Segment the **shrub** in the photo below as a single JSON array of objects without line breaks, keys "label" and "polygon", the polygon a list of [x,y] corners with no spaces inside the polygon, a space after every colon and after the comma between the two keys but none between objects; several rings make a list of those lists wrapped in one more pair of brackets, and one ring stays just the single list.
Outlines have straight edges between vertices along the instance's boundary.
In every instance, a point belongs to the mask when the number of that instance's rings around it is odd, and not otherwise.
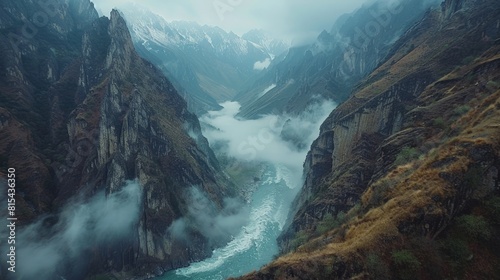
[{"label": "shrub", "polygon": [[401,251],[396,251],[392,253],[392,259],[394,263],[398,266],[409,268],[416,271],[420,268],[421,263],[419,261],[413,254],[413,253],[408,250],[399,250]]},{"label": "shrub", "polygon": [[[344,219],[343,222],[345,222],[348,220],[349,220],[354,217],[358,216],[362,214],[362,208],[360,203],[358,202],[353,206],[343,218]],[[343,213],[342,211],[341,213]]]},{"label": "shrub", "polygon": [[316,230],[318,234],[323,234],[333,229],[338,227],[344,222],[346,214],[342,212],[339,212],[336,217],[333,217],[332,214],[326,214],[317,226]]},{"label": "shrub", "polygon": [[413,160],[418,159],[420,153],[419,153],[418,149],[409,147],[404,147],[397,156],[395,162],[396,165],[402,165],[407,163]]},{"label": "shrub", "polygon": [[305,243],[309,238],[307,232],[302,230],[302,231],[297,232],[292,240],[291,239],[290,246],[293,251],[294,250]]},{"label": "shrub", "polygon": [[392,260],[398,269],[397,268],[399,279],[413,279],[418,278],[416,274],[419,270],[421,265],[420,261],[415,257],[413,253],[408,250],[399,250],[401,251],[396,251],[392,253]]},{"label": "shrub", "polygon": [[387,279],[388,274],[388,268],[386,263],[384,263],[382,259],[375,253],[369,253],[366,260],[366,267],[368,272],[369,272],[373,279]]},{"label": "shrub", "polygon": [[467,57],[462,60],[462,64],[465,65],[471,64],[475,59],[475,57],[473,56],[469,56]]},{"label": "shrub", "polygon": [[470,106],[466,105],[462,105],[464,106],[460,106],[454,109],[454,114],[459,116],[463,115],[469,111],[471,110]]},{"label": "shrub", "polygon": [[464,233],[471,237],[475,239],[480,239],[487,240],[491,238],[492,233],[492,229],[490,225],[486,219],[481,216],[469,215],[465,215],[457,218],[457,224],[459,228],[463,230]]},{"label": "shrub", "polygon": [[489,89],[495,90],[499,88],[500,88],[500,83],[499,83],[495,81],[488,81],[486,85]]},{"label": "shrub", "polygon": [[441,117],[439,117],[433,120],[433,126],[440,129],[444,129],[446,127],[446,123],[444,119]]},{"label": "shrub", "polygon": [[455,262],[460,263],[464,261],[469,257],[471,253],[469,250],[466,242],[460,239],[452,238],[447,238],[443,243],[442,248],[446,255],[447,255]]},{"label": "shrub", "polygon": [[380,206],[384,201],[387,193],[396,183],[389,179],[382,179],[376,184],[372,186],[372,192],[368,205],[370,208]]}]

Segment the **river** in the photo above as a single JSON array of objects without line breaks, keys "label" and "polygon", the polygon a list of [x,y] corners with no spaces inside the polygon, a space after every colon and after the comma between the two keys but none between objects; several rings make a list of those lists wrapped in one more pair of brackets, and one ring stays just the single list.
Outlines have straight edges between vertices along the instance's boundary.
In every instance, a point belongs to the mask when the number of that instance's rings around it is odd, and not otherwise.
[{"label": "river", "polygon": [[278,248],[276,240],[285,225],[290,206],[298,189],[293,186],[291,171],[283,165],[277,165],[267,164],[259,185],[253,194],[250,203],[250,216],[249,221],[233,239],[226,246],[214,250],[211,257],[199,262],[193,263],[189,266],[170,272],[156,280],[221,280],[230,277],[240,276],[258,269],[273,260],[274,256],[278,254]]}]

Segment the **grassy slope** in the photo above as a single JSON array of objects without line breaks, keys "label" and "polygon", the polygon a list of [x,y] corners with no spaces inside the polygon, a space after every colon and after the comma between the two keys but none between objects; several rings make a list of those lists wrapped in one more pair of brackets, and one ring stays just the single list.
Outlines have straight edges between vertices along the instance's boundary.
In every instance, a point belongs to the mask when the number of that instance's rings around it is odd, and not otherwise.
[{"label": "grassy slope", "polygon": [[[418,147],[401,152],[393,168],[372,181],[362,196],[361,205],[346,215],[341,226],[337,223],[320,235],[316,233],[301,238],[304,244],[291,253],[283,256],[261,270],[242,279],[329,279],[334,278],[381,279],[441,279],[445,278],[492,279],[500,274],[495,267],[499,264],[498,245],[498,201],[494,170],[499,167],[500,149],[500,47],[488,41],[480,31],[481,25],[474,27],[464,36],[462,29],[464,16],[459,14],[442,27],[437,12],[414,29],[388,60],[363,82],[352,98],[337,109],[334,115],[341,119],[393,85],[409,76],[425,73],[435,79],[408,109],[408,115],[418,116],[405,129],[423,129],[426,133],[422,134]],[[485,13],[483,20],[487,22],[492,14]]]}]

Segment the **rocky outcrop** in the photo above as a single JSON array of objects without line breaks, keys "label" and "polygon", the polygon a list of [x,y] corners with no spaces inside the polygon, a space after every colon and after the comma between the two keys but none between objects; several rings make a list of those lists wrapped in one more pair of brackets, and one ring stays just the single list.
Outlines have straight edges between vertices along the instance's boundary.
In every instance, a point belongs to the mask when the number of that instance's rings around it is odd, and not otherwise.
[{"label": "rocky outcrop", "polygon": [[[91,89],[81,106],[74,111],[70,117],[68,129],[72,150],[78,151],[86,136],[96,133],[97,137],[92,151],[81,160],[81,167],[75,169],[69,178],[85,178],[83,183],[88,183],[91,178],[97,178],[93,185],[105,185],[108,192],[116,192],[126,179],[138,178],[144,192],[143,213],[138,226],[136,260],[140,270],[149,271],[152,260],[158,268],[171,269],[185,264],[206,255],[210,248],[199,237],[200,243],[186,244],[175,242],[168,234],[168,227],[174,220],[183,216],[187,210],[187,198],[183,196],[187,188],[193,185],[199,185],[217,205],[221,206],[223,197],[231,195],[227,188],[228,182],[222,176],[216,159],[208,147],[208,142],[201,134],[201,130],[196,117],[187,111],[186,103],[176,92],[172,85],[149,63],[143,60],[135,53],[130,35],[124,21],[117,11],[113,11],[108,22],[95,25],[84,37],[90,40],[83,45],[84,53],[83,60],[89,62],[82,66],[81,80],[96,81],[79,90]],[[105,34],[105,27],[110,38],[105,60],[86,55],[104,43],[100,40],[92,40],[91,34]],[[97,79],[86,73],[99,68],[102,72]],[[198,139],[192,139],[187,132],[198,135]]]},{"label": "rocky outcrop", "polygon": [[[318,221],[322,220],[325,215],[330,214],[336,215],[340,212],[346,213],[359,202],[361,196],[372,179],[376,171],[376,163],[380,155],[378,151],[379,147],[384,144],[384,139],[399,132],[403,129],[405,110],[405,105],[414,100],[432,80],[423,75],[417,78],[410,77],[393,86],[387,91],[373,98],[354,111],[343,115],[342,107],[332,113],[328,120],[321,127],[320,137],[314,142],[304,164],[305,182],[303,189],[296,199],[297,212],[291,223],[290,227],[281,238],[283,251],[289,251],[287,239],[293,238],[294,234],[301,230],[309,230],[314,229]],[[412,139],[407,139],[395,149],[414,144]]]},{"label": "rocky outcrop", "polygon": [[5,5],[8,14],[0,14],[0,22],[9,28],[2,29],[0,72],[0,117],[2,134],[0,148],[2,169],[18,167],[18,191],[23,194],[19,199],[19,218],[25,222],[33,221],[38,215],[55,212],[76,195],[86,197],[103,189],[109,195],[120,191],[126,180],[138,179],[142,194],[140,219],[132,236],[118,243],[95,248],[86,257],[89,264],[87,273],[94,274],[110,272],[143,276],[182,266],[208,255],[213,249],[205,237],[194,229],[186,233],[190,242],[175,241],[168,230],[172,222],[188,214],[189,188],[196,186],[213,204],[214,212],[222,207],[224,197],[231,196],[230,184],[222,173],[215,157],[202,133],[197,117],[188,111],[186,103],[173,86],[154,66],[137,55],[125,22],[117,11],[112,11],[110,18],[98,18],[91,2],[87,0],[69,1],[57,0],[50,18],[50,22],[29,40],[15,41],[16,35],[22,34],[22,27],[15,24],[20,18],[30,18],[32,12],[37,11],[36,3],[8,1]]},{"label": "rocky outcrop", "polygon": [[94,3],[84,0],[71,0],[67,2],[69,6],[69,11],[73,14],[74,22],[77,28],[81,29],[86,28],[90,24],[96,19],[98,18],[98,13],[94,7]]}]

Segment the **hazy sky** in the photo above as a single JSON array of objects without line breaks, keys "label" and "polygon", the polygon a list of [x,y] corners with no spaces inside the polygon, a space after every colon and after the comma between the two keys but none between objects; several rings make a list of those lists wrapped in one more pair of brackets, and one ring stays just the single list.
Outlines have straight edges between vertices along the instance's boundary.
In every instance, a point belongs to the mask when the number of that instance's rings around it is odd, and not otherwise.
[{"label": "hazy sky", "polygon": [[[133,2],[149,7],[152,11],[165,17],[168,21],[177,20],[186,20],[195,21],[199,23],[217,26],[240,35],[253,28],[262,28],[279,36],[289,38],[293,37],[297,40],[315,38],[324,29],[329,30],[338,16],[346,12],[350,12],[359,7],[366,0],[315,0],[311,1],[303,0],[140,0],[133,0]],[[109,11],[113,8],[126,3],[126,0],[92,0],[100,12],[109,15]]]}]

